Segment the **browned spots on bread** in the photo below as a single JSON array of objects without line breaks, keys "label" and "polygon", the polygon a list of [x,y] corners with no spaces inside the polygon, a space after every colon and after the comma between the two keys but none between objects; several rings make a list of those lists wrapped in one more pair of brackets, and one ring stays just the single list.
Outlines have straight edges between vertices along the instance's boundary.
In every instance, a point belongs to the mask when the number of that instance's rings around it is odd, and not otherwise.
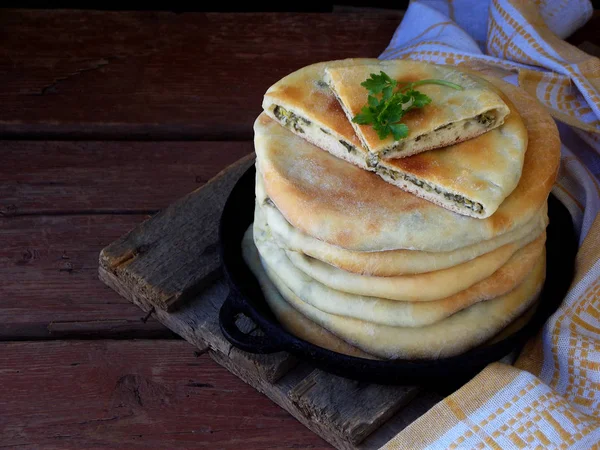
[{"label": "browned spots on bread", "polygon": [[433,121],[443,114],[442,107],[432,103],[421,108],[412,109],[406,113],[402,120],[410,129],[421,129],[428,128],[428,123]]},{"label": "browned spots on bread", "polygon": [[499,209],[496,213],[484,220],[489,222],[490,227],[493,231],[494,235],[498,235],[502,234],[507,231],[511,228],[514,221],[513,219],[500,210]]},{"label": "browned spots on bread", "polygon": [[435,160],[425,153],[421,153],[416,155],[404,158],[392,160],[387,163],[399,169],[416,175],[420,175],[431,172],[431,171],[435,164]]},{"label": "browned spots on bread", "polygon": [[282,98],[291,103],[297,103],[301,101],[305,98],[306,94],[305,90],[301,89],[301,87],[292,85],[283,85],[277,90],[276,95],[277,97]]},{"label": "browned spots on bread", "polygon": [[[395,77],[395,78],[401,88],[403,84],[419,81],[425,79],[431,78],[431,74],[420,68],[420,65],[417,64],[412,67],[410,71],[400,76]],[[385,70],[385,66],[383,69]]]},{"label": "browned spots on bread", "polygon": [[339,102],[333,94],[327,95],[319,93],[321,95],[326,98],[326,113],[338,116],[346,120],[347,119],[343,110]]},{"label": "browned spots on bread", "polygon": [[367,232],[372,233],[377,233],[380,231],[381,227],[378,221],[376,221],[372,220],[367,223]]},{"label": "browned spots on bread", "polygon": [[258,125],[267,126],[272,120],[270,117],[264,114],[260,114],[257,120]]},{"label": "browned spots on bread", "polygon": [[345,246],[352,241],[353,237],[351,233],[347,230],[341,230],[335,234],[335,239],[338,244],[339,245],[343,247]]}]

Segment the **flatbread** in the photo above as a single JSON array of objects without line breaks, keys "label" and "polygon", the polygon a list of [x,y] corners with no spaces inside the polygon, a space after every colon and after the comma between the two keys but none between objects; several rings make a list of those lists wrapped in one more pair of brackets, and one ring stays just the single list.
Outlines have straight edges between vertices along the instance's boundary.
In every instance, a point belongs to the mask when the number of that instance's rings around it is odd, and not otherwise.
[{"label": "flatbread", "polygon": [[323,62],[307,66],[284,77],[268,89],[264,96],[262,106],[266,114],[276,121],[316,146],[324,149],[338,157],[354,164],[364,169],[368,169],[366,163],[368,152],[362,145],[351,124],[347,119],[340,104],[324,80],[325,68],[340,65],[368,63],[372,63],[375,59],[347,59],[345,60]]},{"label": "flatbread", "polygon": [[[547,204],[543,204],[542,208],[529,222],[514,230],[494,238],[449,252],[434,253],[411,250],[395,250],[379,252],[360,252],[344,249],[314,238],[295,228],[285,220],[283,216],[271,202],[263,202],[261,208],[273,235],[281,247],[307,255],[346,271],[359,274],[383,277],[390,276],[422,273],[445,269],[465,262],[496,249],[506,244],[515,242],[523,239],[525,245],[539,236],[545,229],[548,223],[547,210]],[[259,191],[263,182],[259,173],[257,179]]]},{"label": "flatbread", "polygon": [[[377,277],[360,275],[345,271],[318,260],[293,251],[285,251],[293,265],[316,280],[331,288],[345,292],[360,295],[368,295],[385,299],[413,302],[428,302],[445,298],[458,293],[489,277],[508,262],[513,255],[523,246],[524,240],[507,244],[489,253],[484,254],[470,261],[445,269],[437,271],[411,275],[400,275],[388,277]],[[540,236],[535,242],[540,250],[543,245],[544,239]]]},{"label": "flatbread", "polygon": [[516,288],[506,295],[490,300],[478,303],[432,325],[421,327],[394,327],[376,324],[362,320],[325,313],[304,302],[290,292],[274,270],[262,261],[264,270],[287,302],[305,316],[352,345],[370,354],[386,359],[434,359],[453,356],[464,352],[490,339],[524,312],[539,296],[545,277],[545,251],[527,278]]},{"label": "flatbread", "polygon": [[244,260],[253,271],[257,278],[268,305],[282,326],[293,335],[313,344],[333,351],[351,356],[369,359],[377,359],[373,356],[368,354],[357,348],[352,346],[305,317],[286,302],[267,276],[260,265],[259,256],[253,241],[251,225],[246,232],[242,241],[242,252]]},{"label": "flatbread", "polygon": [[[454,67],[438,65],[431,63],[397,59],[393,60],[377,60],[370,64],[355,64],[328,66],[325,70],[325,80],[334,92],[363,145],[372,153],[383,159],[401,158],[432,149],[462,142],[483,134],[503,124],[509,113],[509,109],[501,97],[481,78],[474,77]],[[396,141],[391,135],[381,140],[371,125],[360,125],[351,121],[367,103],[368,92],[361,84],[373,74],[378,74],[382,71],[398,82],[399,87],[415,81],[430,79],[439,79],[460,85],[464,89],[458,90],[443,86],[428,83],[415,88],[432,99],[431,103],[421,108],[410,111],[403,117],[402,122],[408,126],[410,132],[406,138]]]},{"label": "flatbread", "polygon": [[278,276],[291,291],[303,301],[324,312],[363,320],[384,325],[407,327],[418,327],[433,324],[461,310],[479,302],[489,300],[508,293],[522,282],[535,264],[543,250],[545,235],[521,249],[511,257],[507,263],[489,277],[465,290],[440,300],[424,302],[420,301],[413,302],[382,299],[373,296],[352,294],[333,289],[312,278],[292,264],[285,251],[280,248],[270,234],[268,225],[261,221],[260,215],[256,214],[254,225],[254,240],[265,263],[276,270]]},{"label": "flatbread", "polygon": [[512,88],[509,96],[524,120],[528,132],[529,142],[524,161],[522,175],[517,186],[493,215],[485,219],[477,219],[457,214],[395,187],[373,174],[332,156],[297,136],[262,113],[255,123],[255,146],[258,167],[263,176],[265,192],[290,224],[312,237],[346,249],[358,251],[378,251],[404,249],[434,252],[447,252],[494,238],[521,227],[532,219],[546,201],[557,174],[560,157],[560,141],[555,123],[539,102],[518,88]]}]

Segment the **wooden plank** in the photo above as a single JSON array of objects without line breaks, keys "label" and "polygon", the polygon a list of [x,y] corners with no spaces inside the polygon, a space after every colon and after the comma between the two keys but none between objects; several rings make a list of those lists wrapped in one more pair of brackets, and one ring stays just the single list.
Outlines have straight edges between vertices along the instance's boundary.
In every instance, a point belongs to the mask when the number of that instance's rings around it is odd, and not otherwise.
[{"label": "wooden plank", "polygon": [[224,280],[220,278],[194,297],[188,300],[174,311],[168,312],[157,307],[144,296],[136,295],[129,289],[130,285],[114,274],[100,267],[99,271],[100,279],[121,295],[138,305],[145,311],[153,311],[153,315],[162,323],[196,347],[204,351],[208,348],[225,355],[233,363],[269,383],[274,383],[297,364],[297,360],[288,354],[283,352],[267,355],[250,354],[239,350],[226,341],[220,331],[218,321],[219,310],[228,293],[228,288]]},{"label": "wooden plank", "polygon": [[224,203],[235,182],[254,162],[253,154],[242,159],[214,178],[202,188],[183,197],[103,250],[100,255],[100,268],[115,275],[124,285],[124,291],[131,292],[132,296],[146,299],[151,305],[161,309],[171,308],[178,302],[193,295],[203,287],[203,283],[209,282],[220,268],[220,260],[218,252],[218,224]]},{"label": "wooden plank", "polygon": [[203,185],[223,168],[252,152],[254,147],[251,141],[237,142],[128,142],[86,141],[80,142],[2,141],[0,145],[2,160],[0,167],[0,216],[63,214],[151,213],[166,207],[176,199]]},{"label": "wooden plank", "polygon": [[364,440],[357,448],[361,450],[372,450],[379,449],[387,443],[401,431],[425,413],[437,403],[445,397],[430,390],[423,389],[414,398],[389,420]]},{"label": "wooden plank", "polygon": [[320,423],[327,433],[339,435],[343,441],[354,445],[358,444],[389,419],[392,415],[409,402],[419,390],[413,386],[384,386],[359,382],[335,376],[319,370],[315,370],[291,390],[288,394],[289,398],[305,417]]},{"label": "wooden plank", "polygon": [[[248,371],[220,352],[211,352],[210,357],[262,393],[268,396],[272,401],[286,410],[301,423],[337,448],[352,450],[356,449],[369,450],[379,448],[407,425],[417,418],[415,412],[425,413],[418,406],[411,409],[405,419],[403,408],[414,396],[418,390],[414,388],[372,385],[366,388],[372,392],[380,388],[393,398],[387,400],[378,409],[378,401],[367,396],[361,396],[356,387],[359,383],[316,370],[309,365],[303,364],[289,372],[274,385]],[[298,386],[306,386],[304,381],[309,376],[326,382],[319,394],[314,395],[301,406],[297,403]],[[337,394],[335,403],[327,403],[328,389],[332,389]],[[393,428],[387,427],[384,420],[378,419],[384,415],[386,419],[395,413],[397,414],[389,421],[393,424]],[[357,416],[342,416],[343,412],[355,412]],[[349,405],[363,401],[361,407],[353,408]],[[369,433],[373,433],[366,442],[360,443]],[[375,412],[375,417],[369,416],[368,412]]]},{"label": "wooden plank", "polygon": [[351,57],[376,57],[384,50],[402,16],[400,12],[385,11],[342,14],[256,13],[245,14],[213,13],[124,12],[60,10],[4,10],[0,16],[0,96],[2,103],[0,134],[7,136],[90,138],[149,139],[252,139],[252,122],[260,112],[262,95],[271,84],[288,73],[313,62]]},{"label": "wooden plank", "polygon": [[125,449],[172,449],[205,448],[234,449],[296,448],[326,449],[330,447],[323,440],[301,425],[288,414],[204,355],[196,356],[192,347],[183,341],[162,340],[120,341],[103,340],[93,341],[0,343],[0,383],[3,393],[0,397],[0,448],[65,449],[98,448]]},{"label": "wooden plank", "polygon": [[120,297],[97,279],[98,254],[106,244],[118,238],[144,220],[148,216],[135,214],[131,215],[95,215],[0,217],[0,339],[107,338],[116,339],[139,338],[165,338],[174,337],[172,333],[152,317],[144,323],[140,320],[146,315],[136,307]]}]

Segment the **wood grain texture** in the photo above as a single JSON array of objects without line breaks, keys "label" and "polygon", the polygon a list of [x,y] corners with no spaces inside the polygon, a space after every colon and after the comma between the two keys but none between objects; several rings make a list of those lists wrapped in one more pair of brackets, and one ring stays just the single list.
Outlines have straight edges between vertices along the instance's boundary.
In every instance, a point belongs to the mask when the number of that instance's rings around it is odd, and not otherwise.
[{"label": "wood grain texture", "polygon": [[[101,248],[177,198],[194,189],[225,166],[251,150],[251,123],[260,110],[260,99],[265,89],[282,75],[314,61],[355,56],[375,56],[383,50],[401,18],[398,13],[361,11],[350,14],[253,14],[247,15],[1,10],[0,15],[0,136],[24,139],[218,139],[247,141],[227,143],[170,142],[141,144],[130,142],[0,142],[0,339],[113,338],[117,339],[170,337],[174,335],[151,315],[145,324],[139,319],[145,314],[97,280],[97,257]],[[285,448],[327,448],[325,443],[268,400],[181,341],[122,341],[0,343],[0,380],[4,395],[0,395],[0,448]],[[442,398],[425,391],[363,441],[363,448],[377,448]],[[568,40],[577,45],[588,42],[598,46],[598,11],[590,23]],[[285,374],[273,372],[271,376],[289,384],[313,370],[302,366]],[[225,364],[232,360],[220,352],[211,353]]]},{"label": "wood grain texture", "polygon": [[130,285],[120,277],[100,267],[99,272],[100,279],[117,292],[137,305],[144,311],[150,311],[159,321],[202,351],[209,349],[224,355],[237,366],[270,383],[274,383],[297,364],[297,360],[290,355],[283,352],[266,355],[251,354],[239,350],[231,345],[222,335],[219,328],[218,319],[219,310],[229,291],[228,287],[222,278],[217,279],[194,297],[189,299],[174,311],[168,312],[151,303],[148,298],[134,293],[129,289]]},{"label": "wood grain texture", "polygon": [[261,111],[261,97],[268,87],[284,75],[313,62],[350,57],[375,57],[381,53],[389,41],[402,16],[400,12],[386,11],[339,14],[259,13],[244,14],[216,13],[122,12],[61,10],[51,11],[4,10],[0,16],[0,98],[2,102],[0,133],[5,136],[141,139],[252,139],[252,121]]},{"label": "wood grain texture", "polygon": [[196,356],[193,347],[183,341],[146,340],[136,341],[102,341],[92,341],[0,343],[0,384],[2,388],[0,399],[0,448],[53,449],[107,448],[116,449],[190,449],[194,448],[221,449],[309,448],[314,449],[331,448],[326,443],[269,400],[213,362],[206,355]]},{"label": "wood grain texture", "polygon": [[101,249],[145,220],[153,213],[206,182],[225,166],[252,152],[252,142],[65,142],[1,141],[2,162],[0,169],[0,339],[16,340],[59,338],[166,338],[175,336],[152,317],[145,323],[140,320],[143,316],[138,309],[123,300],[97,280],[98,255]]},{"label": "wood grain texture", "polygon": [[218,224],[223,206],[235,182],[254,162],[254,155],[248,155],[226,169],[201,188],[192,192],[173,203],[167,208],[141,224],[129,233],[102,250],[99,261],[101,268],[117,276],[127,291],[134,297],[146,299],[152,306],[165,310],[190,297],[203,287],[204,283],[209,282],[220,268],[220,259],[218,251]]},{"label": "wood grain texture", "polygon": [[2,163],[0,167],[0,221],[3,217],[23,215],[40,215],[152,213],[164,208],[178,198],[203,185],[225,167],[254,151],[252,141],[236,142],[136,142],[92,141],[69,142],[61,141],[1,141],[0,148]]},{"label": "wood grain texture", "polygon": [[310,420],[320,423],[322,427],[326,429],[328,434],[336,434],[352,445],[359,444],[369,435],[375,431],[396,412],[410,401],[417,393],[419,389],[414,386],[384,386],[354,381],[329,374],[320,370],[314,370],[288,393],[288,397],[299,411]]},{"label": "wood grain texture", "polygon": [[98,255],[102,248],[136,226],[148,217],[144,215],[87,215],[0,217],[0,339],[106,338],[120,339],[133,338],[166,338],[174,335],[152,317],[145,323],[140,320],[145,314],[137,308],[121,298],[97,279]]}]

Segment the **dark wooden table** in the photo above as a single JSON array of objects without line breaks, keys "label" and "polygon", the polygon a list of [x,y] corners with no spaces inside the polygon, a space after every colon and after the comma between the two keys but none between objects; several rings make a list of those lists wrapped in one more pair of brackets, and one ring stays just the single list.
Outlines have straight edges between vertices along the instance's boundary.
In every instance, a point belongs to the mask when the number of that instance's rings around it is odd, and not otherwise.
[{"label": "dark wooden table", "polygon": [[[97,278],[99,250],[182,195],[202,185],[224,167],[252,151],[252,122],[260,111],[262,94],[272,83],[289,72],[313,62],[350,57],[375,57],[384,49],[402,17],[398,11],[347,10],[320,14],[277,13],[249,14],[0,10],[0,239],[0,448],[9,448],[289,448],[330,448],[327,444],[278,407],[152,319],[143,320],[140,310],[103,285]],[[577,45],[597,45],[598,16],[570,40]]]}]

